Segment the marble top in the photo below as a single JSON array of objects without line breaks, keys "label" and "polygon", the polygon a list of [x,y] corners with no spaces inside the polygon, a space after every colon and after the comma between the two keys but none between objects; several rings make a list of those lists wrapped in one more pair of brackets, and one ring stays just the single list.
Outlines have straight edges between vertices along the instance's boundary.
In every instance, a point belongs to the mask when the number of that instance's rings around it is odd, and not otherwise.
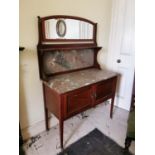
[{"label": "marble top", "polygon": [[117,75],[117,73],[107,70],[102,70],[94,68],[91,69],[83,70],[70,73],[59,75],[54,76],[50,78],[48,82],[43,82],[47,85],[52,89],[54,89],[57,93],[62,94],[67,92],[70,91],[74,90],[81,87],[95,83],[113,77]]}]

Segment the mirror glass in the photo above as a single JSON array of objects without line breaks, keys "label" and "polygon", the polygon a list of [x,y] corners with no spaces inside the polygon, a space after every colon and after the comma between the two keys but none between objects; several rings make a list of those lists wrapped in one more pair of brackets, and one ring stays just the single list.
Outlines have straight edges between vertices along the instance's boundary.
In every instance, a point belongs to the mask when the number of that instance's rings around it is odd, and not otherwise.
[{"label": "mirror glass", "polygon": [[93,24],[83,21],[74,19],[62,18],[60,19],[51,19],[45,20],[44,24],[45,28],[45,39],[78,39],[93,39]]}]

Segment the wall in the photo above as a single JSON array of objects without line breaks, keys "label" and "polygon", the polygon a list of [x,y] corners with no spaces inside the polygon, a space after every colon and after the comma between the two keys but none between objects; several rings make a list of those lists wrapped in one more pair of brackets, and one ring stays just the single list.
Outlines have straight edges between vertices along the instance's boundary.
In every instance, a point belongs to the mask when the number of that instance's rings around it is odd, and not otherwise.
[{"label": "wall", "polygon": [[[20,33],[20,41],[19,45],[27,48],[23,51],[25,52],[20,52],[20,121],[23,135],[25,139],[31,136],[35,135],[39,132],[45,130],[44,123],[44,112],[42,91],[42,87],[41,82],[39,78],[37,57],[36,48],[38,41],[38,33],[37,16],[42,16],[40,17],[51,15],[69,15],[80,16],[91,20],[98,23],[98,28],[97,37],[98,45],[103,47],[102,51],[98,54],[98,60],[102,67],[104,67],[106,58],[108,44],[109,34],[110,25],[112,0],[20,0],[20,13],[19,17],[20,17],[19,21],[20,27],[19,31]],[[57,120],[53,119],[51,125],[57,124]]]}]

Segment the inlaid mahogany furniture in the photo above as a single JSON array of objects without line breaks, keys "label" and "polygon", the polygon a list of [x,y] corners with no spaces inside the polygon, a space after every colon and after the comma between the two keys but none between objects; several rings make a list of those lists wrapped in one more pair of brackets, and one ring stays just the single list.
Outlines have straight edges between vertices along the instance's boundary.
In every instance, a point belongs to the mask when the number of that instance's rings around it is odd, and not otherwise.
[{"label": "inlaid mahogany furniture", "polygon": [[58,16],[38,17],[39,37],[39,42],[37,47],[38,51],[38,57],[40,77],[42,81],[43,85],[44,100],[45,106],[45,112],[46,128],[48,131],[48,111],[52,113],[59,119],[60,127],[60,145],[63,149],[63,121],[75,115],[95,106],[100,103],[106,100],[111,99],[111,103],[110,116],[112,119],[112,114],[115,94],[117,78],[117,74],[113,72],[106,70],[101,70],[99,65],[97,61],[97,54],[101,47],[98,47],[96,40],[97,24],[89,20],[83,18],[71,16],[67,16],[57,15]]}]

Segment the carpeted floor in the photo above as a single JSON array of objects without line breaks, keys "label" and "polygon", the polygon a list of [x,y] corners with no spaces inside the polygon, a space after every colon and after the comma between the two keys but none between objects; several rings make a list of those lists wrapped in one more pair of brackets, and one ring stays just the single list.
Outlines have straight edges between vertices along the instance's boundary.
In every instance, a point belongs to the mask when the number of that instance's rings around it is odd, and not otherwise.
[{"label": "carpeted floor", "polygon": [[113,140],[106,136],[97,129],[94,129],[94,130],[79,140],[68,147],[62,152],[57,155],[133,155],[130,152],[126,151],[120,146],[115,142]]}]

